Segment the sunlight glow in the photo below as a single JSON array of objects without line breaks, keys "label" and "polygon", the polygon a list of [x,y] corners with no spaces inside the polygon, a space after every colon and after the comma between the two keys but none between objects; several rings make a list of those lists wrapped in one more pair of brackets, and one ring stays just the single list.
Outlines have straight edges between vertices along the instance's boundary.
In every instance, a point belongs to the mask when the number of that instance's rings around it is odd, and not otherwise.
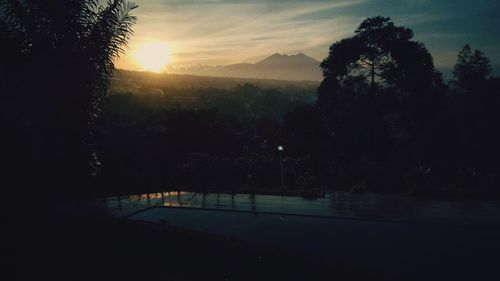
[{"label": "sunlight glow", "polygon": [[134,57],[137,63],[141,66],[142,70],[156,72],[160,72],[164,70],[171,61],[171,49],[169,45],[165,43],[157,42],[152,43],[147,43],[140,46],[134,54]]}]

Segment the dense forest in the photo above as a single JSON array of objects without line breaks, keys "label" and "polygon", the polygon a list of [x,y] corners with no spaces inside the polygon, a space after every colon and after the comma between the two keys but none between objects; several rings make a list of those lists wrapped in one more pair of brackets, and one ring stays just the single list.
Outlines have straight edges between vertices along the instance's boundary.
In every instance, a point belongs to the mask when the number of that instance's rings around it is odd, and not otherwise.
[{"label": "dense forest", "polygon": [[[199,86],[194,82],[159,83],[161,77],[141,79],[138,72],[132,79],[125,73],[115,80],[105,105],[98,129],[98,151],[102,164],[99,175],[102,190],[113,193],[154,191],[168,189],[185,189],[239,191],[251,190],[301,192],[324,188],[359,191],[398,192],[439,195],[472,195],[499,194],[500,168],[496,160],[500,155],[498,125],[500,118],[498,111],[500,78],[491,76],[492,71],[488,58],[481,52],[466,45],[459,52],[451,81],[444,81],[440,73],[434,69],[432,56],[422,43],[413,40],[411,29],[395,26],[388,18],[376,17],[363,21],[353,37],[334,43],[330,48],[330,54],[321,65],[325,78],[318,89],[309,83],[292,85],[277,81],[273,84],[223,83]],[[280,161],[283,162],[284,186],[280,184]],[[284,147],[283,153],[277,150],[280,145]]]},{"label": "dense forest", "polygon": [[413,30],[395,25],[389,18],[373,17],[362,22],[351,37],[333,43],[321,65],[324,78],[319,86],[316,82],[204,77],[117,71],[113,62],[123,52],[137,18],[128,14],[137,6],[125,1],[110,1],[106,7],[90,1],[59,1],[53,5],[33,1],[23,2],[13,1],[2,5],[0,27],[0,83],[2,108],[0,114],[4,137],[1,144],[4,149],[5,182],[13,182],[5,191],[21,194],[72,196],[93,196],[178,189],[277,192],[308,192],[327,188],[358,191],[408,192],[416,194],[481,195],[499,194],[500,173],[499,100],[500,78],[491,76],[492,68],[485,54],[466,45],[459,51],[452,81],[444,81],[441,74],[435,69],[432,56],[423,43],[414,40]]},{"label": "dense forest", "polygon": [[[264,89],[251,84],[236,85],[233,89],[215,88],[174,88],[143,86],[140,82],[129,91],[121,92],[122,88],[114,87],[103,107],[103,117],[98,125],[99,155],[103,155],[101,175],[107,191],[117,186],[120,193],[124,187],[130,192],[138,190],[149,191],[172,188],[177,188],[236,189],[256,187],[276,188],[279,184],[279,165],[276,147],[281,140],[285,115],[298,107],[314,105],[316,98],[316,90],[308,85],[283,86],[288,82],[284,81],[278,87],[270,86]],[[122,81],[114,81],[121,85]]]}]

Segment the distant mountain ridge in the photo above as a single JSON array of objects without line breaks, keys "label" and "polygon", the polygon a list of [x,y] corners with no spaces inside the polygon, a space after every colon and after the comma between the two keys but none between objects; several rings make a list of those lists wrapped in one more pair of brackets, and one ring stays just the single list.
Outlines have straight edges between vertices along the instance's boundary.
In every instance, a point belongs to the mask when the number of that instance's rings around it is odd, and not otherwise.
[{"label": "distant mountain ridge", "polygon": [[322,75],[320,67],[320,62],[302,53],[291,55],[276,53],[255,63],[242,63],[219,66],[198,66],[183,68],[172,68],[168,69],[168,73],[223,77],[253,78],[262,79],[292,80],[299,81],[303,80],[318,81],[322,80]]},{"label": "distant mountain ridge", "polygon": [[286,65],[293,64],[297,65],[312,64],[316,65],[319,67],[320,62],[302,53],[299,53],[295,55],[289,55],[276,53],[254,64],[261,65]]}]

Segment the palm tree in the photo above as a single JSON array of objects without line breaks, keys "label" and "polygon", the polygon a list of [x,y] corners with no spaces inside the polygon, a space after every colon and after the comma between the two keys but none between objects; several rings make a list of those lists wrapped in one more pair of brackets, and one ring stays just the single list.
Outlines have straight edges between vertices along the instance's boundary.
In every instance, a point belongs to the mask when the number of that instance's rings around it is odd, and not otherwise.
[{"label": "palm tree", "polygon": [[32,185],[45,187],[44,192],[48,192],[47,186],[56,187],[52,191],[59,193],[69,190],[68,186],[88,185],[92,174],[96,174],[97,158],[92,146],[92,130],[99,115],[102,102],[106,95],[114,70],[114,60],[121,55],[132,33],[132,28],[137,18],[129,13],[138,6],[133,3],[123,0],[108,0],[105,5],[101,5],[99,0],[0,0],[0,85],[0,119],[6,138],[2,139],[2,147],[9,149],[6,157],[10,167],[8,171],[17,183],[9,188],[37,189]]}]

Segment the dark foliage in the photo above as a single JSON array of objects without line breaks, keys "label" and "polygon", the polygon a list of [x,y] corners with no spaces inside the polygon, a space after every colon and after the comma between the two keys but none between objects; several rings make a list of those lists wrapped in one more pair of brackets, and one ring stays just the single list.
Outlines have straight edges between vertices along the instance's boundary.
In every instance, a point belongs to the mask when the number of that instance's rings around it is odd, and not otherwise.
[{"label": "dark foliage", "polygon": [[329,55],[321,64],[325,76],[342,82],[353,77],[362,79],[369,78],[371,89],[381,84],[408,91],[417,91],[430,86],[435,72],[431,56],[423,44],[412,40],[414,34],[410,29],[396,26],[388,18],[378,17],[369,18],[362,22],[355,32],[353,37],[341,40],[330,47]]},{"label": "dark foliage", "polygon": [[[283,142],[283,120],[288,118],[287,112],[300,105],[314,105],[315,93],[311,91],[301,92],[271,89],[264,90],[253,85],[244,84],[230,90],[197,88],[185,89],[162,88],[163,94],[158,94],[155,89],[137,94],[112,93],[104,107],[104,115],[98,127],[98,150],[103,162],[101,172],[98,177],[103,185],[102,191],[116,193],[123,192],[152,191],[179,186],[204,190],[230,190],[235,191],[245,189],[276,189],[279,184],[279,155],[276,147]],[[286,166],[288,174],[295,173],[296,161],[305,155],[298,152],[295,160],[288,156]],[[293,189],[297,185],[295,176],[289,176],[288,186]]]},{"label": "dark foliage", "polygon": [[[90,1],[3,1],[2,8],[0,57],[4,63],[0,67],[2,108],[0,112],[3,131],[4,162],[9,164],[4,177],[15,184],[7,190],[21,190],[37,194],[80,195],[93,192],[100,194],[160,191],[171,188],[243,191],[259,189],[279,191],[281,172],[287,190],[302,191],[315,190],[319,187],[385,191],[411,191],[461,193],[497,193],[500,180],[499,149],[500,137],[497,128],[500,117],[499,78],[490,77],[491,67],[484,53],[466,46],[459,54],[452,82],[446,86],[440,73],[435,70],[432,57],[423,44],[413,40],[413,30],[397,26],[388,18],[376,17],[363,21],[352,36],[332,44],[328,57],[321,64],[324,76],[316,97],[311,89],[315,85],[258,80],[259,85],[243,84],[240,80],[165,76],[124,71],[124,79],[119,79],[112,62],[128,39],[134,19],[127,13],[136,6],[122,1],[109,1],[106,8]],[[182,79],[198,79],[202,85],[196,88]],[[105,99],[112,74],[114,93]],[[286,147],[282,154],[277,149],[278,144]]]},{"label": "dark foliage", "polygon": [[329,55],[322,63],[325,78],[320,87],[317,108],[324,122],[332,148],[328,160],[321,166],[343,167],[334,172],[335,181],[361,185],[370,188],[389,190],[425,189],[432,192],[450,189],[457,191],[477,192],[492,191],[498,182],[498,166],[493,159],[497,159],[499,155],[497,146],[498,134],[494,128],[500,120],[496,110],[499,105],[497,79],[489,78],[491,67],[487,58],[478,50],[473,52],[467,44],[459,54],[451,89],[445,85],[440,74],[434,68],[431,56],[423,44],[412,40],[413,32],[406,28],[395,26],[389,18],[375,17],[362,22],[353,37],[339,41],[331,46]]},{"label": "dark foliage", "polygon": [[132,33],[131,27],[137,19],[129,14],[137,5],[123,0],[109,0],[104,7],[96,0],[66,0],[46,1],[28,0],[24,1],[8,0],[0,2],[0,81],[1,104],[0,117],[4,131],[1,146],[5,150],[3,162],[8,164],[5,180],[9,183],[8,190],[14,190],[17,194],[48,195],[67,195],[77,190],[81,193],[89,185],[99,163],[93,147],[92,128],[99,115],[101,103],[106,94],[114,69],[113,60],[123,52],[123,48]]},{"label": "dark foliage", "polygon": [[101,151],[104,162],[101,178],[109,193],[133,192],[146,192],[179,187],[184,189],[240,191],[278,191],[280,186],[280,156],[276,146],[284,145],[283,164],[284,183],[288,191],[304,192],[322,187],[363,191],[420,192],[427,194],[497,194],[500,177],[500,167],[496,160],[500,156],[499,135],[496,130],[500,117],[496,108],[500,107],[498,78],[491,78],[488,60],[480,51],[472,51],[467,46],[460,52],[454,74],[455,78],[449,85],[445,84],[440,73],[435,70],[431,56],[423,44],[412,40],[413,32],[407,28],[395,26],[388,18],[377,17],[365,20],[351,37],[332,44],[329,55],[322,64],[325,77],[319,88],[316,105],[309,92],[282,88],[266,89],[247,84],[230,89],[203,88],[177,89],[149,85],[136,94],[111,94],[104,120],[100,127]]}]

